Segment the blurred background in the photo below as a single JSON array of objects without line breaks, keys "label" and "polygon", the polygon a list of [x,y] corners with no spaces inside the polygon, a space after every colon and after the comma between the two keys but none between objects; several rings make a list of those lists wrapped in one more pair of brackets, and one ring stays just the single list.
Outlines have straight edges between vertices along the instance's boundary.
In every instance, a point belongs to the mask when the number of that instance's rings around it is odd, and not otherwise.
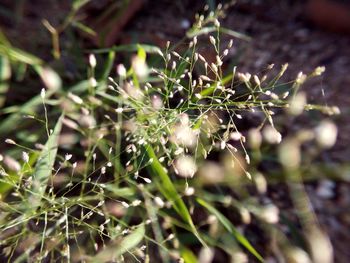
[{"label": "blurred background", "polygon": [[[323,76],[308,82],[303,86],[310,103],[339,106],[341,114],[333,118],[338,128],[338,140],[332,149],[321,152],[316,158],[319,166],[315,167],[313,177],[305,183],[305,188],[322,229],[329,235],[333,248],[336,262],[349,262],[350,226],[350,112],[350,2],[345,0],[241,0],[228,9],[222,23],[224,27],[238,32],[245,37],[234,39],[234,47],[228,56],[231,65],[238,65],[240,72],[260,73],[261,69],[272,63],[279,66],[289,62],[288,70],[283,78],[286,82],[295,79],[300,70],[308,74],[318,66],[325,66],[326,70]],[[164,47],[168,39],[175,43],[181,40],[194,21],[195,14],[201,11],[206,3],[213,10],[219,2],[214,0],[184,0],[180,1],[162,0],[157,1],[145,0],[114,1],[110,0],[91,0],[80,9],[78,4],[85,1],[25,0],[0,0],[0,55],[5,53],[4,49],[10,45],[33,55],[48,64],[57,71],[67,85],[84,76],[87,62],[87,50],[134,43],[146,43]],[[33,73],[24,66],[17,67],[11,75],[7,74],[5,64],[0,64],[1,73],[0,86],[0,108],[6,108],[25,103],[42,88]],[[284,183],[269,186],[267,195],[281,209],[285,211],[292,210]],[[286,124],[285,130],[294,131],[311,126],[322,118],[318,115],[309,114],[290,127]],[[122,62],[126,59],[117,53],[116,61]],[[7,112],[0,110],[0,120],[6,117]],[[3,151],[7,146],[0,144]],[[0,134],[1,140],[6,135]]]}]

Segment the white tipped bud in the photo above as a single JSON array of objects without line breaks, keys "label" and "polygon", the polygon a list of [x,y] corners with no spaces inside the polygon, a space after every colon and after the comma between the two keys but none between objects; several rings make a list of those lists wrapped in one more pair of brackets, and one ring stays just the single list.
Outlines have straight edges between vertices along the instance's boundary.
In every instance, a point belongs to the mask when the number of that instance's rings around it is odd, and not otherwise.
[{"label": "white tipped bud", "polygon": [[297,77],[296,82],[298,84],[303,84],[305,81],[307,77],[304,73],[303,75],[303,72],[299,72]]},{"label": "white tipped bud", "polygon": [[13,140],[8,138],[6,140],[5,138],[5,143],[14,145],[18,144]]},{"label": "white tipped bud", "polygon": [[269,125],[265,127],[263,131],[263,135],[265,139],[268,143],[275,144],[279,144],[282,140],[282,135],[273,127]]},{"label": "white tipped bud", "polygon": [[194,160],[191,156],[185,155],[176,159],[174,167],[175,168],[175,172],[179,175],[186,178],[189,177],[193,177],[197,170],[197,166]]},{"label": "white tipped bud", "polygon": [[15,171],[17,172],[21,170],[21,166],[18,161],[9,156],[4,156],[4,158],[3,162],[6,167],[10,170]]},{"label": "white tipped bud", "polygon": [[254,79],[255,83],[259,86],[261,85],[261,83],[257,75],[254,75]]},{"label": "white tipped bud", "polygon": [[216,65],[213,63],[211,63],[211,67],[214,73],[218,73],[218,69]]},{"label": "white tipped bud", "polygon": [[217,55],[216,58],[216,63],[218,66],[222,66],[223,63],[220,57]]},{"label": "white tipped bud", "polygon": [[155,204],[160,208],[163,208],[165,204],[164,202],[160,197],[156,196],[154,199]]},{"label": "white tipped bud", "polygon": [[130,207],[129,206],[129,204],[124,201],[121,202],[122,206],[124,206],[126,208]]},{"label": "white tipped bud", "polygon": [[233,45],[233,41],[232,38],[229,42],[227,47],[228,47],[229,50]]},{"label": "white tipped bud", "polygon": [[29,154],[28,153],[23,151],[22,154],[22,160],[26,163],[30,162],[29,161]]},{"label": "white tipped bud", "polygon": [[72,158],[72,154],[67,154],[69,153],[65,154],[65,160],[68,161]]},{"label": "white tipped bud", "polygon": [[141,178],[148,184],[150,184],[152,182],[151,179],[147,178]]},{"label": "white tipped bud", "polygon": [[237,132],[232,132],[230,135],[230,139],[237,141],[241,139],[242,138],[242,134],[240,132],[236,131]]},{"label": "white tipped bud", "polygon": [[91,77],[89,80],[89,82],[92,88],[93,86],[93,88],[97,87],[97,82],[95,78]]},{"label": "white tipped bud", "polygon": [[220,27],[220,23],[216,18],[214,21],[214,25],[217,27]]},{"label": "white tipped bud", "polygon": [[251,222],[251,215],[249,211],[249,210],[242,206],[242,207],[239,208],[239,212],[241,216],[242,222],[245,224],[250,224]]},{"label": "white tipped bud", "polygon": [[83,100],[78,96],[73,94],[74,93],[69,92],[68,94],[68,98],[70,99],[75,103],[80,105],[83,104]]},{"label": "white tipped bud", "polygon": [[328,148],[332,147],[335,143],[337,138],[338,131],[337,127],[333,122],[326,120],[321,122],[319,126],[315,129],[316,136],[316,140],[320,146],[324,148]]},{"label": "white tipped bud", "polygon": [[184,192],[185,195],[187,196],[191,196],[195,193],[195,189],[192,187],[186,187],[185,191]]},{"label": "white tipped bud", "polygon": [[140,205],[142,202],[141,200],[137,199],[135,200],[130,204],[135,207]]},{"label": "white tipped bud", "polygon": [[193,39],[193,44],[196,45],[198,40],[197,41],[197,37],[196,35]]},{"label": "white tipped bud", "polygon": [[209,36],[210,43],[215,46],[216,45],[216,41],[214,37],[213,36]]},{"label": "white tipped bud", "polygon": [[90,54],[89,57],[89,63],[92,68],[95,68],[97,63],[96,60],[96,58],[94,54]]},{"label": "white tipped bud", "polygon": [[246,83],[250,81],[251,75],[252,74],[246,73],[238,73],[237,75],[238,77],[241,81]]},{"label": "white tipped bud", "polygon": [[295,97],[293,97],[290,101],[290,105],[288,109],[287,107],[288,112],[293,115],[299,115],[303,112],[307,101],[306,100],[306,95],[304,92],[301,92],[297,93]]},{"label": "white tipped bud", "polygon": [[[250,158],[248,154],[245,155],[245,159],[248,165],[249,163],[250,165]],[[251,177],[250,176],[250,178],[251,178]]]},{"label": "white tipped bud", "polygon": [[313,75],[318,76],[322,75],[325,71],[325,67],[324,66],[320,66],[318,67],[314,70]]},{"label": "white tipped bud", "polygon": [[42,87],[41,92],[40,94],[42,99],[45,99],[46,94],[46,90],[43,88]]},{"label": "white tipped bud", "polygon": [[118,64],[116,69],[117,71],[117,73],[120,77],[125,78],[126,76],[127,71],[126,70],[125,66],[122,64]]},{"label": "white tipped bud", "polygon": [[291,139],[287,139],[280,145],[279,150],[279,159],[284,168],[289,170],[293,170],[299,167],[300,162],[301,158],[300,153],[300,147],[299,143],[295,140]]},{"label": "white tipped bud", "polygon": [[121,113],[125,110],[122,108],[118,108],[114,110],[116,111],[114,112],[119,113]]},{"label": "white tipped bud", "polygon": [[161,57],[165,57],[164,56],[163,52],[159,49],[157,49],[156,51]]},{"label": "white tipped bud", "polygon": [[279,208],[272,204],[268,204],[270,205],[266,205],[259,214],[259,215],[262,219],[268,223],[273,224],[278,223],[279,219]]}]

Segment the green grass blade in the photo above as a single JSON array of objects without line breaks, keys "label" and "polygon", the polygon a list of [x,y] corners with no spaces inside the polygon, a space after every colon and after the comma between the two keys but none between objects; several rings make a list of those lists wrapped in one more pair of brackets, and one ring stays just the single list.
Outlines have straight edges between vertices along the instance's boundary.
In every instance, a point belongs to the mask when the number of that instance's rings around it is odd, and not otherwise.
[{"label": "green grass blade", "polygon": [[190,227],[192,232],[203,245],[206,246],[205,242],[202,239],[193,223],[192,219],[188,210],[180,195],[178,194],[176,189],[169,177],[167,173],[164,171],[164,167],[162,165],[159,161],[153,149],[150,145],[146,145],[146,151],[148,155],[149,159],[153,160],[149,167],[152,174],[157,176],[153,176],[153,179],[156,183],[159,190],[164,196],[167,200],[171,202],[175,210]]},{"label": "green grass blade", "polygon": [[107,79],[110,75],[113,68],[115,56],[115,52],[114,51],[110,51],[108,54],[108,56],[107,61],[103,64],[105,65],[103,71],[103,73],[101,75],[101,80]]},{"label": "green grass blade", "polygon": [[198,263],[198,261],[196,257],[192,251],[184,247],[179,251],[181,252],[181,256],[183,259],[185,263]]},{"label": "green grass blade", "polygon": [[263,258],[255,249],[245,237],[235,228],[229,220],[214,207],[202,199],[200,198],[196,198],[197,202],[202,206],[207,209],[210,213],[214,214],[227,231],[228,231],[236,238],[239,243],[243,246],[259,260],[259,261],[264,262]]},{"label": "green grass blade", "polygon": [[[193,29],[191,30],[186,34],[188,38],[192,38],[196,36],[205,35],[206,35],[213,32],[217,32],[218,29],[217,28],[213,26],[214,27],[204,27],[200,29]],[[221,32],[219,33],[223,33],[230,36],[247,41],[251,41],[251,39],[250,37],[246,35],[233,30],[221,27],[220,27],[219,31]]]},{"label": "green grass blade", "polygon": [[98,263],[103,262],[109,262],[113,260],[113,259],[117,259],[125,253],[136,247],[143,239],[145,234],[145,228],[144,224],[141,224],[140,226],[136,228],[133,232],[118,242],[114,242],[108,246],[103,250],[93,257],[88,262]]},{"label": "green grass blade", "polygon": [[52,172],[57,153],[58,145],[58,141],[62,126],[62,122],[64,115],[62,114],[58,120],[55,127],[53,132],[50,136],[46,143],[44,148],[42,151],[34,168],[33,183],[30,189],[31,194],[28,200],[31,209],[35,210],[40,204],[42,197],[45,193],[49,178],[51,177]]},{"label": "green grass blade", "polygon": [[110,48],[94,49],[91,52],[98,54],[101,53],[109,53],[110,51],[125,52],[136,52],[139,50],[140,46],[145,52],[150,53],[157,54],[160,50],[160,48],[156,46],[144,44],[131,44],[129,45],[123,45],[115,46]]},{"label": "green grass blade", "polygon": [[37,57],[24,51],[14,47],[8,46],[2,43],[0,43],[0,55],[3,55],[7,57],[12,61],[17,62],[19,62],[31,65],[39,65],[43,64],[43,61]]}]

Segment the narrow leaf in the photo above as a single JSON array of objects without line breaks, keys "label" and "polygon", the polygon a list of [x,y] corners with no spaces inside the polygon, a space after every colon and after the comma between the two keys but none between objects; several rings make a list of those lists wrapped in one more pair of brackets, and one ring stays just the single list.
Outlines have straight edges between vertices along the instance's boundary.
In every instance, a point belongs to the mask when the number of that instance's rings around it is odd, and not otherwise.
[{"label": "narrow leaf", "polygon": [[192,232],[203,245],[206,246],[205,242],[202,239],[193,223],[192,219],[188,210],[180,195],[177,193],[176,189],[162,165],[159,161],[153,149],[150,145],[146,145],[146,151],[148,155],[149,159],[153,160],[150,166],[150,172],[157,176],[152,176],[157,185],[158,189],[164,196],[167,200],[171,202],[175,210],[190,227]]},{"label": "narrow leaf", "polygon": [[255,249],[245,237],[235,228],[229,220],[214,207],[202,199],[200,198],[196,198],[197,202],[202,206],[207,209],[210,213],[214,214],[227,231],[229,231],[236,239],[239,243],[243,246],[259,260],[259,261],[264,262],[263,258],[262,257]]},{"label": "narrow leaf", "polygon": [[57,153],[59,136],[62,127],[63,113],[58,120],[55,127],[53,132],[50,136],[45,145],[45,146],[40,155],[34,169],[33,182],[30,190],[31,194],[28,200],[30,204],[31,209],[35,210],[40,204],[41,199],[45,193],[49,178],[51,177],[52,172]]},{"label": "narrow leaf", "polygon": [[116,241],[111,244],[104,249],[95,256],[91,258],[92,259],[88,261],[95,263],[115,261],[116,260],[125,253],[136,247],[143,239],[145,234],[145,228],[144,224],[142,224],[137,228],[130,234],[124,238],[120,241]]}]

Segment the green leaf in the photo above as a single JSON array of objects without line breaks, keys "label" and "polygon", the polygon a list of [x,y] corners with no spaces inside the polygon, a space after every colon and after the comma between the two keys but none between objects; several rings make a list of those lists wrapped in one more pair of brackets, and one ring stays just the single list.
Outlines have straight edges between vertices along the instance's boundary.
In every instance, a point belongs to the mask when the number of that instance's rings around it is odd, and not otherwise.
[{"label": "green leaf", "polygon": [[7,57],[12,61],[16,62],[20,62],[31,65],[39,65],[43,63],[43,61],[37,57],[22,50],[0,43],[0,55],[3,55]]},{"label": "green leaf", "polygon": [[94,49],[90,51],[97,54],[100,53],[108,53],[111,51],[115,51],[120,52],[118,51],[129,52],[137,52],[141,46],[143,50],[144,49],[145,52],[150,53],[157,54],[160,50],[160,48],[156,46],[144,44],[131,44],[127,45],[123,45],[115,46],[110,48]]},{"label": "green leaf", "polygon": [[0,55],[0,82],[7,81],[11,76],[11,69],[10,64],[8,58]]},{"label": "green leaf", "polygon": [[162,165],[159,161],[153,149],[150,145],[146,145],[146,151],[150,160],[153,160],[149,167],[151,174],[154,174],[153,179],[156,183],[159,191],[163,194],[166,199],[171,202],[175,210],[190,227],[192,232],[203,245],[206,246],[205,242],[202,239],[193,223],[192,219],[188,210],[180,195],[178,194],[176,189],[169,177],[167,173],[164,171],[164,167]]},{"label": "green leaf", "polygon": [[[192,29],[186,34],[188,38],[192,38],[196,36],[205,35],[206,35],[212,32],[217,32],[218,29],[215,27],[204,27],[200,29],[194,28],[196,29]],[[246,35],[233,30],[221,27],[220,26],[219,32],[222,33],[226,34],[233,37],[247,41],[251,41],[251,39],[250,37]]]},{"label": "green leaf", "polygon": [[196,257],[192,251],[184,247],[185,248],[182,248],[180,252],[181,252],[181,256],[183,259],[185,263],[197,263],[198,261]]},{"label": "green leaf", "polygon": [[89,0],[74,0],[72,6],[73,10],[77,11],[78,10],[82,7],[89,2],[91,1]]},{"label": "green leaf", "polygon": [[79,29],[83,32],[92,36],[96,36],[97,34],[93,29],[87,26],[82,23],[77,21],[73,21],[72,24],[75,27]]},{"label": "green leaf", "polygon": [[30,196],[28,199],[29,207],[34,211],[40,204],[40,202],[45,193],[49,178],[51,177],[52,172],[57,153],[58,145],[58,141],[62,126],[62,122],[64,115],[62,114],[58,120],[52,133],[49,137],[43,149],[40,154],[37,162],[34,168],[33,181],[32,185],[30,189]]},{"label": "green leaf", "polygon": [[143,239],[145,234],[145,228],[144,224],[142,224],[137,228],[130,234],[121,240],[116,241],[109,245],[95,256],[90,259],[89,262],[98,263],[105,262],[109,262],[115,259],[117,259],[122,255],[138,245]]},{"label": "green leaf", "polygon": [[114,195],[122,197],[127,197],[134,196],[136,192],[134,189],[127,187],[120,187],[116,184],[108,184],[105,186],[105,190],[106,189],[114,194]]},{"label": "green leaf", "polygon": [[196,198],[197,202],[211,213],[217,217],[217,218],[227,231],[229,231],[236,239],[239,243],[243,246],[259,260],[259,261],[264,262],[264,260],[262,257],[255,249],[245,237],[235,228],[229,220],[214,207],[202,199],[200,198]]},{"label": "green leaf", "polygon": [[110,75],[113,68],[115,56],[115,52],[114,51],[110,51],[108,54],[108,56],[107,61],[103,64],[105,65],[103,71],[103,73],[101,75],[101,80],[103,80],[107,79]]},{"label": "green leaf", "polygon": [[142,45],[138,45],[137,48],[138,46],[137,56],[143,61],[141,62],[145,62],[146,60],[146,52],[144,48],[143,49]]}]

